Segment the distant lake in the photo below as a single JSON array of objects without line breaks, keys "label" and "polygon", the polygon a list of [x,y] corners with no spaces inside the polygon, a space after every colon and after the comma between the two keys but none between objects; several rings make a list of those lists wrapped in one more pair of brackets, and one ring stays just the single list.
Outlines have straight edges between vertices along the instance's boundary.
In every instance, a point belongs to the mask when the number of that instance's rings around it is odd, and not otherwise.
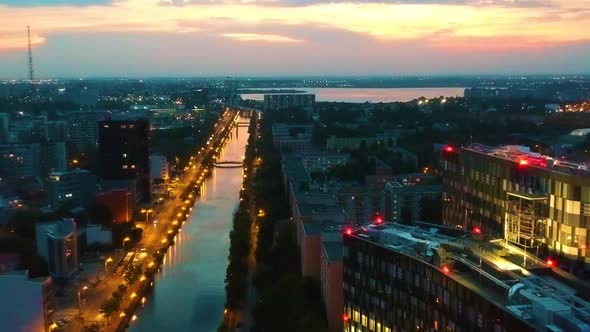
[{"label": "distant lake", "polygon": [[[347,102],[361,103],[366,102],[378,103],[379,102],[401,102],[410,101],[422,97],[431,98],[443,96],[446,97],[463,97],[465,88],[457,87],[416,88],[298,88],[295,87],[291,88],[280,88],[308,92],[316,95],[316,101]],[[243,99],[263,100],[263,94],[255,93],[241,95]]]}]

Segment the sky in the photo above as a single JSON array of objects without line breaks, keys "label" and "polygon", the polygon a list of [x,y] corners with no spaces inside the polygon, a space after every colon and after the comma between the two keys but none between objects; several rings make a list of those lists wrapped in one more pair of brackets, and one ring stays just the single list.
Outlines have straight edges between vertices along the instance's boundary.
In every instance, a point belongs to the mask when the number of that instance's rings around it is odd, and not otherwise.
[{"label": "sky", "polygon": [[37,78],[74,77],[124,77],[327,75],[434,75],[477,74],[590,74],[590,0],[353,0],[349,1],[311,0],[0,0],[0,78],[25,78],[27,74],[27,26],[31,26],[35,72]]}]

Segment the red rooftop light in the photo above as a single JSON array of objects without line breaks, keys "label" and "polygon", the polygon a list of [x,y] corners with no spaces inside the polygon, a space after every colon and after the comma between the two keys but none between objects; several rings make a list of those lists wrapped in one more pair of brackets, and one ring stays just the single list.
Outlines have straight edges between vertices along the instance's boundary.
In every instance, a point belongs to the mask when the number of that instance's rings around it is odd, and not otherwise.
[{"label": "red rooftop light", "polygon": [[343,314],[343,320],[344,322],[348,322],[350,319],[350,318],[347,314]]},{"label": "red rooftop light", "polygon": [[352,228],[346,228],[345,230],[345,234],[348,235],[352,235]]},{"label": "red rooftop light", "polygon": [[551,267],[555,265],[555,262],[551,259],[547,259],[546,264],[547,267]]},{"label": "red rooftop light", "polygon": [[454,150],[454,148],[452,146],[448,145],[446,147],[445,145],[444,151],[449,152],[453,152]]},{"label": "red rooftop light", "polygon": [[475,232],[473,233],[479,234],[483,233],[482,232],[481,228],[476,226],[473,231]]},{"label": "red rooftop light", "polygon": [[444,265],[442,268],[443,273],[448,274],[450,273],[450,269],[448,265]]},{"label": "red rooftop light", "polygon": [[379,215],[378,214],[375,218],[375,222],[376,224],[380,224],[383,223],[383,218]]},{"label": "red rooftop light", "polygon": [[527,165],[529,164],[528,160],[524,159],[523,159],[519,161],[519,164],[522,165]]}]

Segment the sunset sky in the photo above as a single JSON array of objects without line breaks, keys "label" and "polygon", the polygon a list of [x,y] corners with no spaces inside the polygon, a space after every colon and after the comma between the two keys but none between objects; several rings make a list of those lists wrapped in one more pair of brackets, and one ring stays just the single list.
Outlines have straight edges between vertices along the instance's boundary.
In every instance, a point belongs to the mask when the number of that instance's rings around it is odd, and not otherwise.
[{"label": "sunset sky", "polygon": [[381,75],[507,73],[590,73],[590,0],[360,0],[354,1],[296,0],[0,0],[0,78],[24,78],[26,74],[26,25],[32,26],[35,69],[38,77],[141,76],[264,75]]}]

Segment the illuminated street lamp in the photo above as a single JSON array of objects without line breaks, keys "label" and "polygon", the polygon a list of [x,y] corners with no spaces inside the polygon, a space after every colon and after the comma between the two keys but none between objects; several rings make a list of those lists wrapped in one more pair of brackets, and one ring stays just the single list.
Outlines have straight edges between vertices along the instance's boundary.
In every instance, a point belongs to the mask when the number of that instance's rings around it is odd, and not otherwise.
[{"label": "illuminated street lamp", "polygon": [[124,252],[125,250],[125,243],[129,241],[131,241],[130,237],[128,236],[124,238],[122,244]]},{"label": "illuminated street lamp", "polygon": [[149,221],[149,214],[154,212],[153,211],[152,209],[143,209],[142,208],[141,213],[145,213],[146,217],[146,223],[150,222]]},{"label": "illuminated street lamp", "polygon": [[113,259],[110,257],[108,257],[105,261],[104,265],[105,267],[105,272],[108,272],[107,268],[108,264],[108,263],[113,262]]}]

